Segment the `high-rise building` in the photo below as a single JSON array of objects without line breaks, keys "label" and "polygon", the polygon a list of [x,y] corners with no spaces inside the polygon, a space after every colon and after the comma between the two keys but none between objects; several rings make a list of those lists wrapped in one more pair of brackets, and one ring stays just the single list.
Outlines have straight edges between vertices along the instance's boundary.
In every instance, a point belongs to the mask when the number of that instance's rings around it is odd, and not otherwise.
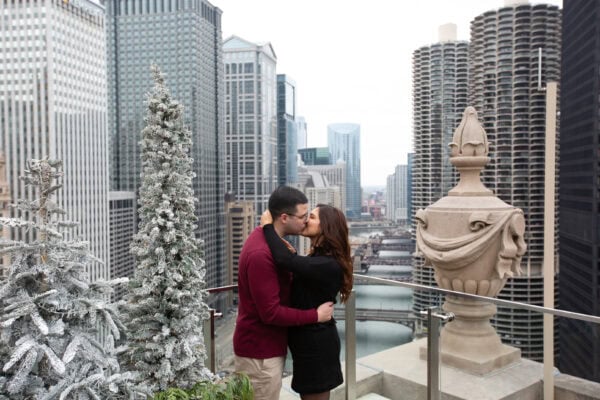
[{"label": "high-rise building", "polygon": [[[340,194],[339,206],[335,205],[342,210],[346,209],[346,201],[347,171],[346,164],[344,161],[340,161],[333,165],[308,165],[299,167],[299,183],[307,182],[310,177],[310,174],[317,173],[325,178],[328,187],[334,187],[339,188]],[[317,204],[308,202],[311,206],[315,206]],[[301,185],[301,190],[303,190],[305,185]]]},{"label": "high-rise building", "polygon": [[[108,170],[106,46],[104,7],[91,0],[72,2],[58,0],[24,1],[3,1],[0,13],[0,98],[0,149],[5,152],[7,181],[13,204],[18,199],[32,199],[32,190],[18,178],[26,168],[28,160],[48,157],[62,160],[64,175],[60,180],[63,186],[57,193],[56,203],[67,212],[68,219],[81,222],[72,232],[73,237],[81,237],[90,242],[90,251],[106,263],[109,259],[109,224],[108,199],[109,181]],[[107,264],[94,263],[88,269],[90,279],[110,278]],[[13,239],[23,239],[29,234],[12,230]],[[11,216],[18,216],[15,210],[11,210]]]},{"label": "high-rise building", "polygon": [[407,153],[407,190],[406,194],[407,198],[407,218],[409,218],[408,224],[412,226],[412,211],[413,207],[412,205],[413,183],[414,157],[414,153]]},{"label": "high-rise building", "polygon": [[[490,162],[483,171],[484,182],[499,198],[524,211],[526,222],[525,240],[527,245],[527,251],[522,259],[523,275],[509,279],[498,298],[538,305],[543,305],[543,279],[542,275],[544,228],[545,111],[546,93],[538,88],[551,81],[560,81],[561,25],[561,11],[557,6],[545,4],[530,4],[525,0],[512,0],[504,7],[483,13],[471,22],[469,85],[469,104],[475,107],[490,142]],[[522,310],[516,310],[499,306],[495,321],[496,328],[504,343],[521,348],[523,357],[539,361],[543,359],[543,319],[541,314]],[[539,48],[542,53],[541,71],[538,56]],[[556,340],[556,354],[558,354],[558,340]],[[538,71],[542,73],[538,83]],[[558,237],[556,228],[555,242]]]},{"label": "high-rise building", "polygon": [[107,0],[109,91],[109,129],[111,141],[111,170],[112,190],[138,192],[140,185],[141,162],[139,145],[146,112],[144,101],[153,84],[149,66],[155,62],[165,75],[166,83],[174,98],[184,105],[183,121],[191,130],[193,143],[190,154],[194,161],[192,168],[196,175],[192,183],[194,194],[199,201],[196,206],[197,226],[196,236],[204,241],[203,248],[207,271],[206,280],[209,286],[220,286],[225,278],[225,219],[223,202],[225,173],[224,164],[223,55],[222,51],[221,10],[204,0],[175,1],[167,0],[148,1],[144,0]]},{"label": "high-rise building", "polygon": [[328,147],[320,147],[316,148],[303,148],[298,150],[303,165],[332,165],[331,161],[329,149]]},{"label": "high-rise building", "polygon": [[257,219],[267,207],[269,196],[277,185],[277,108],[276,55],[270,43],[260,44],[252,43],[236,36],[226,39],[223,45],[224,51],[226,95],[226,189],[239,200],[245,200],[254,202]]},{"label": "high-rise building", "polygon": [[[559,278],[561,308],[570,311],[600,316],[600,155],[598,151],[600,143],[600,121],[597,113],[600,108],[600,36],[596,28],[600,25],[600,1],[564,0],[563,4],[560,133],[560,202],[559,206],[560,226],[560,271]],[[560,317],[560,358],[559,369],[565,373],[600,382],[600,329],[597,325]]]},{"label": "high-rise building", "polygon": [[[309,207],[310,211],[319,204],[326,204],[343,210],[342,196],[343,188],[331,183],[327,177],[331,175],[332,169],[328,170],[318,169],[322,166],[314,167],[300,167],[298,188],[305,193],[308,199]],[[294,244],[301,255],[306,255],[310,250],[310,238],[298,236]],[[338,169],[345,172],[345,166],[342,162]]]},{"label": "high-rise building", "polygon": [[387,179],[386,192],[386,218],[395,222],[406,222],[408,218],[407,211],[408,204],[407,203],[407,176],[407,165],[397,165],[393,174],[389,175]]},{"label": "high-rise building", "polygon": [[277,77],[277,152],[278,174],[278,185],[287,185],[297,182],[297,178],[298,125],[296,118],[296,84],[288,75],[280,74]]},{"label": "high-rise building", "polygon": [[250,201],[236,201],[232,199],[231,201],[226,201],[227,235],[228,277],[226,285],[236,284],[238,280],[238,270],[239,258],[244,243],[252,231],[255,227],[255,216],[254,203]]},{"label": "high-rise building", "polygon": [[[413,52],[413,135],[414,153],[409,164],[412,168],[411,203],[409,216],[413,230],[413,237],[416,230],[415,214],[419,209],[423,209],[445,196],[458,180],[449,159],[449,144],[467,106],[468,86],[468,67],[469,45],[467,41],[457,41],[456,24],[447,24],[439,28],[439,42],[419,48]],[[431,286],[436,286],[432,268],[423,265],[424,261],[420,256],[413,259],[413,279],[415,283]],[[429,292],[415,291],[413,299],[413,309],[417,312],[439,304],[440,296]]]},{"label": "high-rise building", "polygon": [[360,147],[360,125],[351,123],[328,124],[328,147],[330,151],[332,164],[340,160],[346,161],[346,204],[345,213],[348,218],[359,218],[361,214],[362,200],[361,178]]},{"label": "high-rise building", "polygon": [[299,150],[302,149],[307,148],[307,124],[305,118],[302,116],[297,116],[296,120],[297,126],[297,146]]},{"label": "high-rise building", "polygon": [[[9,207],[11,200],[9,187],[6,178],[6,170],[5,166],[6,162],[4,154],[1,150],[0,153],[0,217],[6,218],[9,217]],[[8,275],[8,267],[10,262],[10,258],[8,255],[0,256],[0,279]],[[8,228],[4,226],[0,226],[0,238],[6,239],[10,239],[10,233]]]},{"label": "high-rise building", "polygon": [[[110,228],[110,270],[112,279],[123,277],[133,277],[136,265],[134,256],[130,250],[130,244],[133,236],[137,230],[137,208],[135,192],[120,192],[110,191],[109,196]],[[118,285],[115,289],[113,297],[113,301],[118,301],[127,293],[127,285]]]}]

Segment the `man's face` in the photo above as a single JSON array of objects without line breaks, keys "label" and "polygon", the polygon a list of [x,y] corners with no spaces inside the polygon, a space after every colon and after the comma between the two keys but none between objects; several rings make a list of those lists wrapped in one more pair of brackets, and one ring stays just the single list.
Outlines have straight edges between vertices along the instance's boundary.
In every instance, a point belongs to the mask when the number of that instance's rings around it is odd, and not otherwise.
[{"label": "man's face", "polygon": [[285,228],[285,235],[298,235],[304,228],[306,224],[308,217],[309,213],[308,208],[308,204],[300,204],[296,206],[295,214],[287,214],[286,223],[284,224]]}]

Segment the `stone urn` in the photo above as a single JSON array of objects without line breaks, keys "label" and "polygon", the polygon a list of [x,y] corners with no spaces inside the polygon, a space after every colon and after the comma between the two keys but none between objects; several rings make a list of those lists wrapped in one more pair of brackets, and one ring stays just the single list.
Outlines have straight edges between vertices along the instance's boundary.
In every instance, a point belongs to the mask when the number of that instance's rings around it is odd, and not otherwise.
[{"label": "stone urn", "polygon": [[[417,251],[435,271],[435,279],[440,288],[495,298],[509,277],[521,274],[520,261],[526,249],[524,239],[525,223],[522,210],[512,207],[495,196],[481,182],[480,173],[489,160],[488,155],[489,147],[485,131],[479,122],[474,107],[468,107],[453,137],[450,161],[460,173],[460,181],[447,195],[432,205],[417,212]],[[440,335],[440,357],[443,363],[479,375],[484,375],[520,360],[520,350],[503,344],[489,321],[497,310],[495,305],[488,302],[447,295],[443,310],[455,313],[455,319],[443,328]]]}]

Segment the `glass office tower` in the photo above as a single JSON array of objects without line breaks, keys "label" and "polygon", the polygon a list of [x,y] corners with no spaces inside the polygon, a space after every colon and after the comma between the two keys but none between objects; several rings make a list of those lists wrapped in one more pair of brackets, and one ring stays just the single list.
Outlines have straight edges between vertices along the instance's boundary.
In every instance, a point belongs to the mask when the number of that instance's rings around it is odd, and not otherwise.
[{"label": "glass office tower", "polygon": [[[564,0],[563,7],[561,97],[560,120],[560,201],[559,205],[560,227],[560,284],[561,308],[570,311],[600,316],[600,117],[598,113],[600,106],[600,36],[597,31],[600,24],[600,2]],[[560,347],[561,355],[559,369],[565,373],[600,382],[600,328],[596,325],[561,317],[560,322]]]},{"label": "glass office tower", "polygon": [[137,192],[140,185],[140,142],[146,111],[144,101],[153,84],[149,66],[155,62],[165,75],[165,81],[174,99],[184,105],[184,122],[191,129],[193,144],[190,155],[194,159],[193,170],[196,175],[192,183],[195,195],[198,200],[196,211],[198,219],[197,237],[204,241],[203,248],[207,271],[206,279],[210,287],[224,283],[226,262],[225,251],[224,174],[223,75],[221,10],[204,0],[171,1],[167,0],[107,0],[109,95],[109,128],[111,143],[111,172],[112,190]]},{"label": "glass office tower", "polygon": [[348,218],[359,218],[361,214],[362,200],[362,193],[360,171],[361,173],[360,148],[360,125],[351,123],[328,124],[328,146],[331,156],[331,161],[334,164],[341,160],[346,163],[346,200],[345,213]]},{"label": "glass office tower", "polygon": [[288,75],[282,74],[277,74],[277,131],[278,185],[289,185],[298,182],[297,160],[298,158],[298,124],[296,120],[296,84]]}]

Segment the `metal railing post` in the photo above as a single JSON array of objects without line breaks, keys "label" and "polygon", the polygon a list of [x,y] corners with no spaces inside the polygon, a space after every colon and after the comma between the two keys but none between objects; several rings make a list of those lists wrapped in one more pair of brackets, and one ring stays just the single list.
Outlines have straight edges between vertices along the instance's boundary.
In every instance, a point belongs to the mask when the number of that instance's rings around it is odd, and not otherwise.
[{"label": "metal railing post", "polygon": [[346,381],[345,400],[356,400],[356,305],[355,292],[353,289],[345,305],[345,379]]},{"label": "metal railing post", "polygon": [[209,309],[210,317],[203,321],[203,326],[204,342],[207,353],[206,364],[210,371],[214,373],[216,372],[216,357],[215,334],[215,309]]},{"label": "metal railing post", "polygon": [[440,383],[440,347],[439,342],[441,321],[450,321],[455,318],[453,313],[435,313],[436,307],[431,307],[426,311],[421,311],[421,314],[426,314],[428,322],[427,351],[427,400],[441,400]]},{"label": "metal railing post", "polygon": [[[220,317],[224,314],[218,312],[214,309],[210,308],[209,310],[210,314],[209,318],[203,321],[203,328],[204,342],[207,355],[206,360],[206,365],[210,370],[211,372],[216,373],[217,358],[216,351],[215,328],[215,318]],[[218,294],[226,292],[233,292],[237,287],[237,283],[236,285],[232,285],[210,288],[206,290],[208,294]]]},{"label": "metal railing post", "polygon": [[427,362],[428,400],[440,400],[440,373],[439,350],[439,344],[440,320],[434,316],[434,308],[429,308],[427,311],[428,327],[428,333],[427,342],[428,346],[427,355]]}]

